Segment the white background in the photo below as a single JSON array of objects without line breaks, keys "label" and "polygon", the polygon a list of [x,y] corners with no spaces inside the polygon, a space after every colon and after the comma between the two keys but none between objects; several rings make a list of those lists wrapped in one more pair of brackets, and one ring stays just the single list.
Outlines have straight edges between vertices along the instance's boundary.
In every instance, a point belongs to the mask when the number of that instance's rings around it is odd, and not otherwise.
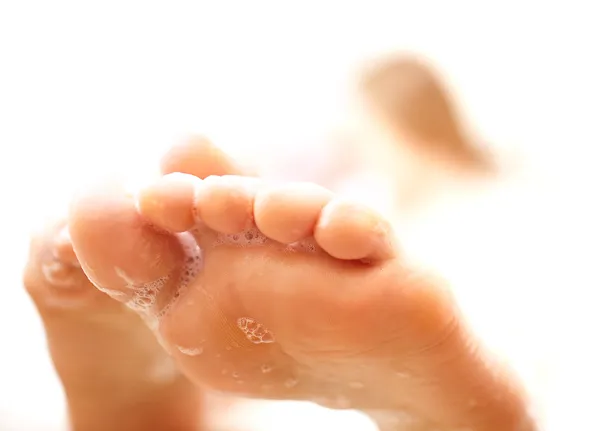
[{"label": "white background", "polygon": [[52,1],[0,0],[0,246],[3,280],[0,319],[0,430],[47,430],[62,420],[62,400],[47,357],[39,322],[19,283],[29,230],[50,214],[60,212],[80,177],[112,171],[140,174],[175,138],[192,131],[204,132],[232,151],[263,161],[313,139],[337,115],[350,73],[361,59],[392,49],[409,49],[431,56],[447,74],[479,134],[496,145],[518,149],[536,164],[536,180],[555,205],[547,215],[552,221],[539,246],[547,254],[556,248],[556,261],[547,265],[548,270],[559,268],[569,283],[527,285],[550,312],[553,321],[539,325],[568,333],[576,343],[566,355],[559,344],[552,359],[555,386],[545,402],[553,412],[550,421],[554,429],[575,429],[574,420],[593,428],[584,418],[595,396],[590,356],[583,349],[594,343],[586,317],[592,315],[599,285],[594,275],[597,234],[593,182],[598,180],[595,151],[600,143],[598,127],[599,67],[594,40],[600,40],[593,2],[475,1],[303,2]]}]

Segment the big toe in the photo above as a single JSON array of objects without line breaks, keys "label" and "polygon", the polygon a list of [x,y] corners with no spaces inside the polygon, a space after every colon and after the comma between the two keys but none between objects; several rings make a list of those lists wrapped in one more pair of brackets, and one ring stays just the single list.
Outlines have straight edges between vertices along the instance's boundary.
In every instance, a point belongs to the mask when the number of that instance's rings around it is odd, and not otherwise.
[{"label": "big toe", "polygon": [[190,256],[198,249],[191,244],[186,244],[185,237],[159,231],[145,222],[138,212],[134,198],[118,185],[107,185],[95,189],[74,199],[70,209],[69,230],[75,252],[83,269],[88,277],[99,289],[130,306],[140,312],[152,312],[157,313],[169,305],[178,290],[182,285],[183,275],[189,274],[188,260],[199,261],[199,256]]}]

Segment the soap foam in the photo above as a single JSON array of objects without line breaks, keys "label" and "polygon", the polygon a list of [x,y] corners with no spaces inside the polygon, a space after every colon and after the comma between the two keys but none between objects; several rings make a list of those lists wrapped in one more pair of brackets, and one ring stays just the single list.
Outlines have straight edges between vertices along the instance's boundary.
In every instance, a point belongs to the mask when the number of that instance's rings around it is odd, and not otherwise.
[{"label": "soap foam", "polygon": [[196,241],[192,233],[188,232],[177,234],[184,253],[184,263],[180,273],[178,284],[171,300],[164,308],[159,311],[158,316],[159,318],[165,315],[173,306],[182,294],[195,279],[201,270],[203,265],[202,255],[202,251]]},{"label": "soap foam", "polygon": [[215,245],[237,245],[243,247],[256,246],[265,244],[268,240],[266,236],[260,232],[258,228],[253,227],[238,234],[219,234],[216,240]]},{"label": "soap foam", "polygon": [[237,325],[239,329],[243,332],[248,340],[255,344],[267,344],[274,343],[275,339],[271,331],[270,331],[261,324],[254,319],[246,317],[242,317],[237,319]]}]

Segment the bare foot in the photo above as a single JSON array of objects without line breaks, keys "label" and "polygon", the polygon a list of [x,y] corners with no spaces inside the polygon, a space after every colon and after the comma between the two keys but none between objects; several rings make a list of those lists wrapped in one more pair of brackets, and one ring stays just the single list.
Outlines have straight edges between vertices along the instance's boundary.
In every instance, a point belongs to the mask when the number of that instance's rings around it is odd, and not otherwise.
[{"label": "bare foot", "polygon": [[421,153],[430,153],[430,157],[451,160],[451,163],[470,171],[488,171],[494,168],[490,155],[472,141],[458,112],[454,97],[442,77],[428,61],[421,57],[398,55],[382,58],[365,72],[361,81],[362,92],[374,114],[383,122],[383,128],[391,132],[397,145],[407,146]]},{"label": "bare foot", "polygon": [[92,287],[79,265],[71,246],[65,223],[57,223],[49,227],[32,241],[29,263],[25,275],[25,285],[42,318],[52,359],[62,383],[68,403],[72,430],[142,430],[158,424],[161,429],[192,429],[198,425],[202,416],[200,392],[181,374],[147,327],[137,315]]},{"label": "bare foot", "polygon": [[[204,412],[202,392],[179,372],[172,360],[160,346],[155,337],[138,315],[93,287],[82,270],[73,250],[65,221],[50,224],[31,241],[29,261],[24,276],[24,283],[43,320],[52,359],[64,387],[74,430],[144,430],[157,427],[161,429],[198,429],[209,414],[217,414],[224,401],[215,406],[216,412]],[[164,158],[161,166],[163,173],[181,171],[202,177],[212,174],[241,173],[235,163],[205,140],[196,138],[172,149]]]},{"label": "bare foot", "polygon": [[100,188],[78,198],[71,207],[69,226],[76,253],[85,271],[96,286],[143,315],[186,374],[197,383],[223,391],[264,398],[312,400],[330,407],[385,412],[398,429],[428,429],[530,430],[521,391],[508,374],[482,354],[464,326],[447,290],[437,281],[411,270],[400,254],[387,222],[366,207],[337,199],[331,192],[311,184],[268,185],[257,179],[233,176],[213,177],[201,180],[191,175],[174,174],[165,177],[141,191],[137,198],[114,186]]}]

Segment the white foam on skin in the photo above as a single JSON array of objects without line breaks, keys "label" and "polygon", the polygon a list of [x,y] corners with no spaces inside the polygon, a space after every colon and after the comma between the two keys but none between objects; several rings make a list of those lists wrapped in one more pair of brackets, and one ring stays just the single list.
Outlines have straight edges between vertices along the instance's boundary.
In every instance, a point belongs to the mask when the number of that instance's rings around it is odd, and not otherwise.
[{"label": "white foam on skin", "polygon": [[[131,291],[132,298],[123,304],[136,312],[154,334],[160,344],[167,352],[171,352],[170,346],[164,341],[159,331],[159,321],[174,305],[187,287],[195,278],[202,268],[202,255],[201,250],[191,233],[182,233],[177,235],[184,252],[184,263],[181,269],[177,286],[172,298],[159,312],[155,310],[157,297],[171,277],[167,275],[146,283],[136,283],[123,269],[116,267],[115,272],[125,283],[125,287]],[[96,283],[95,287],[117,300],[122,301],[126,293],[104,288]],[[164,369],[169,369],[167,365]]]},{"label": "white foam on skin", "polygon": [[247,317],[241,317],[237,319],[237,325],[239,329],[243,332],[248,340],[255,344],[267,344],[274,343],[275,339],[272,332],[256,321],[255,319]]},{"label": "white foam on skin", "polygon": [[314,253],[318,248],[313,238],[310,238],[286,245],[282,245],[270,240],[256,227],[252,227],[238,234],[219,234],[214,242],[213,246],[228,245],[233,245],[241,247],[251,247],[260,246],[268,244],[274,244],[278,245],[284,250],[290,252],[301,252]]},{"label": "white foam on skin", "polygon": [[[115,272],[125,283],[125,287],[132,291],[132,298],[125,304],[130,308],[142,315],[150,315],[154,308],[158,296],[166,284],[171,279],[171,275],[166,275],[150,282],[142,283],[136,283],[123,269],[116,267]],[[192,234],[188,233],[182,233],[177,236],[181,243],[184,253],[184,263],[180,273],[179,280],[175,292],[171,301],[157,313],[156,317],[162,317],[173,305],[180,296],[183,290],[195,279],[202,267],[201,251]],[[122,295],[117,295],[112,291],[98,287],[101,290],[118,300]]]},{"label": "white foam on skin", "polygon": [[184,264],[181,270],[177,287],[170,302],[162,309],[158,313],[159,318],[163,316],[169,311],[182,295],[187,288],[195,279],[202,269],[203,265],[202,255],[202,251],[196,241],[192,233],[188,232],[177,234],[177,237],[181,243],[184,254]]},{"label": "white foam on skin", "polygon": [[131,309],[139,313],[143,313],[147,314],[154,304],[155,304],[157,295],[162,289],[168,280],[170,276],[164,276],[150,282],[138,284],[122,269],[118,267],[115,267],[115,272],[125,283],[125,287],[133,291],[131,299],[125,304]]},{"label": "white foam on skin", "polygon": [[214,245],[216,246],[225,244],[230,245],[237,245],[243,247],[262,245],[268,242],[268,238],[257,229],[259,228],[253,227],[241,233],[237,234],[227,235],[229,234],[222,234],[218,235]]}]

